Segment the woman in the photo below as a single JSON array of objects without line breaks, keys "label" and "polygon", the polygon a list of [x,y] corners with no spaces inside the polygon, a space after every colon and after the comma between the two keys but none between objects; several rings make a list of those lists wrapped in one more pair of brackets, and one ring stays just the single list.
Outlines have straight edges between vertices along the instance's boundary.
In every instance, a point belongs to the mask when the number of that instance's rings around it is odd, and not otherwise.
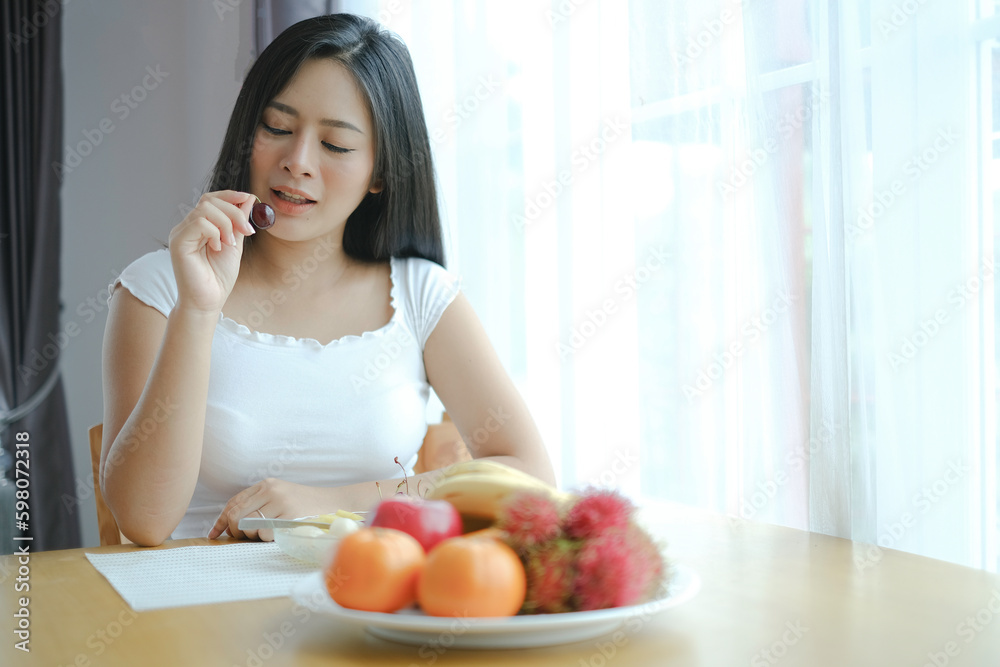
[{"label": "woman", "polygon": [[[431,385],[458,427],[477,458],[492,457],[554,483],[553,472],[536,427],[456,282],[445,272],[429,145],[412,63],[404,45],[372,21],[346,14],[308,19],[286,30],[262,53],[245,78],[207,193],[170,235],[169,249],[151,253],[131,264],[114,283],[104,347],[104,440],[101,459],[101,489],[125,536],[140,545],[155,545],[170,537],[231,535],[268,538],[269,531],[243,533],[236,526],[245,515],[285,518],[372,506],[379,498],[374,480],[393,491],[402,472],[393,459],[412,467],[426,428],[424,413]],[[256,232],[247,219],[257,197],[277,212],[274,227]]]}]

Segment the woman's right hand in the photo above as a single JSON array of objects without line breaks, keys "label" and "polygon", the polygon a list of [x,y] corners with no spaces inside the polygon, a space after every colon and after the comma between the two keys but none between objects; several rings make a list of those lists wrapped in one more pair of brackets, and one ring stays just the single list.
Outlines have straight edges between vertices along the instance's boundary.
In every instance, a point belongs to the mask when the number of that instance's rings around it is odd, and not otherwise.
[{"label": "woman's right hand", "polygon": [[178,287],[178,299],[177,306],[212,314],[220,313],[234,285],[240,268],[244,237],[256,233],[248,220],[256,197],[247,193],[227,190],[203,194],[195,208],[170,232],[169,247],[172,264]]}]

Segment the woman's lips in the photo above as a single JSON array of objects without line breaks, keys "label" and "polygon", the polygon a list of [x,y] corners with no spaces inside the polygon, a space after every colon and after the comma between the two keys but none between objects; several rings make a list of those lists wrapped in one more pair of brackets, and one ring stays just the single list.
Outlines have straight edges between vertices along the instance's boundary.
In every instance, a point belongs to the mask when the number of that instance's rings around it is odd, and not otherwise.
[{"label": "woman's lips", "polygon": [[310,200],[304,200],[300,203],[295,202],[285,198],[283,191],[272,189],[271,205],[278,211],[285,214],[294,215],[300,214],[309,210],[317,202]]}]

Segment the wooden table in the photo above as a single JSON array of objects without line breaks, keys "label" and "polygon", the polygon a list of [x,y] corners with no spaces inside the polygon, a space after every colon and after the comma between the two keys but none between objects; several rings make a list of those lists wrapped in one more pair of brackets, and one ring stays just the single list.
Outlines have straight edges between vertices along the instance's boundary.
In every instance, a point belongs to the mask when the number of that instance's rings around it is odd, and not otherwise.
[{"label": "wooden table", "polygon": [[[764,666],[993,667],[1000,665],[1000,576],[912,555],[797,530],[737,520],[674,505],[664,505],[651,512],[657,531],[669,540],[671,557],[694,567],[702,577],[702,590],[694,600],[600,639],[551,648],[502,651],[438,651],[389,643],[310,612],[283,598],[134,613],[84,557],[86,551],[114,552],[137,548],[132,545],[47,552],[30,556],[31,655],[14,649],[12,613],[16,608],[16,556],[4,556],[0,569],[13,572],[0,585],[0,622],[3,626],[0,665],[250,666],[315,665],[401,666],[457,665],[674,666]],[[206,539],[174,541],[160,548],[212,543]]]}]

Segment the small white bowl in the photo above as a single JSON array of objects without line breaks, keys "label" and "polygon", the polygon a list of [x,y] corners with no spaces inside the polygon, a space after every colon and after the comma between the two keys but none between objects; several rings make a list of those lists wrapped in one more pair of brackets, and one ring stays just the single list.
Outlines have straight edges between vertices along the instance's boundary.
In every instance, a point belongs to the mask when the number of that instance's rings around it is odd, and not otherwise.
[{"label": "small white bowl", "polygon": [[331,530],[326,530],[313,526],[300,526],[293,528],[274,529],[274,539],[280,549],[285,553],[297,559],[322,567],[326,565],[332,558],[342,538],[360,527],[358,522],[347,518],[337,517],[331,525]]}]

